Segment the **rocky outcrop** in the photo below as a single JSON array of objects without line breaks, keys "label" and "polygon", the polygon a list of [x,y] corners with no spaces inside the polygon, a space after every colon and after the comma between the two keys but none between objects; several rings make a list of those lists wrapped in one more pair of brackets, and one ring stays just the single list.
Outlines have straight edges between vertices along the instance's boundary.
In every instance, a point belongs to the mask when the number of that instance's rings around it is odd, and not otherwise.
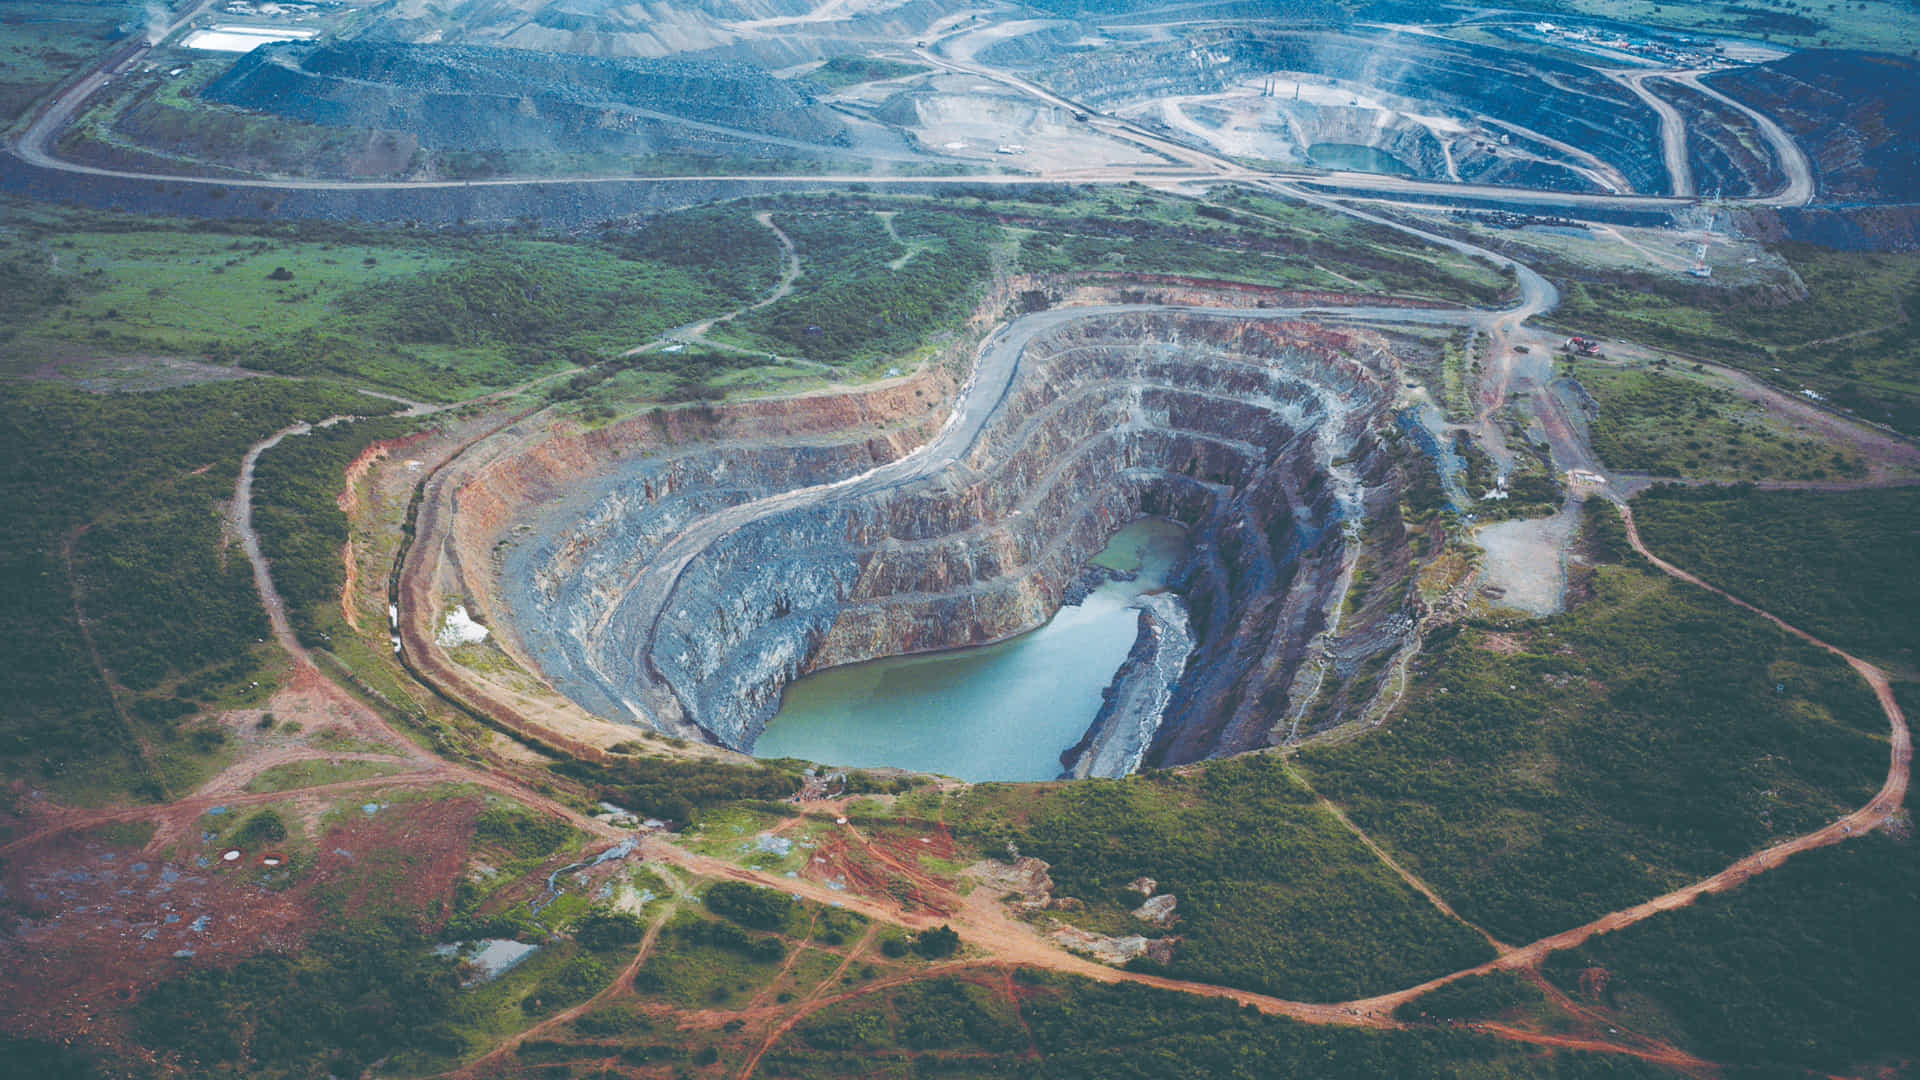
[{"label": "rocky outcrop", "polygon": [[[844,480],[904,451],[907,429],[874,438],[759,439],[624,459],[591,484],[560,482],[565,467],[535,469],[513,487],[543,494],[539,511],[508,535],[506,506],[478,515],[496,521],[503,616],[536,665],[566,694],[604,716],[658,716],[666,710],[635,695],[665,688],[673,716],[725,745],[750,749],[788,682],[806,672],[868,658],[998,641],[1050,618],[1081,566],[1123,523],[1151,513],[1187,524],[1197,543],[1182,589],[1192,602],[1197,664],[1169,691],[1154,760],[1188,760],[1266,744],[1273,724],[1260,710],[1285,702],[1309,639],[1324,628],[1346,546],[1345,524],[1360,515],[1369,484],[1391,493],[1395,474],[1372,429],[1392,394],[1383,340],[1363,332],[1229,314],[1153,311],[1053,319],[1026,347],[1010,384],[959,461],[924,478],[887,485],[854,485],[791,501],[728,532],[686,559],[656,617],[641,616],[630,586],[668,540],[696,517],[794,487]],[[469,512],[495,496],[479,476],[461,492]]]},{"label": "rocky outcrop", "polygon": [[1031,857],[1018,857],[1011,862],[989,859],[979,861],[966,868],[963,873],[981,886],[1030,909],[1045,909],[1052,901],[1051,893],[1054,885],[1049,873],[1050,867],[1045,861]]},{"label": "rocky outcrop", "polygon": [[1150,939],[1141,935],[1115,936],[1099,934],[1076,926],[1058,925],[1047,934],[1048,939],[1065,948],[1108,964],[1117,966],[1142,957],[1162,966],[1172,961],[1178,938],[1162,938]]},{"label": "rocky outcrop", "polygon": [[1151,746],[1193,647],[1184,602],[1174,593],[1156,593],[1141,597],[1137,604],[1141,608],[1135,645],[1103,694],[1103,703],[1082,740],[1061,755],[1065,778],[1118,777],[1133,773]]},{"label": "rocky outcrop", "polygon": [[1171,927],[1177,920],[1177,896],[1169,893],[1152,896],[1131,912],[1134,918],[1161,928]]}]

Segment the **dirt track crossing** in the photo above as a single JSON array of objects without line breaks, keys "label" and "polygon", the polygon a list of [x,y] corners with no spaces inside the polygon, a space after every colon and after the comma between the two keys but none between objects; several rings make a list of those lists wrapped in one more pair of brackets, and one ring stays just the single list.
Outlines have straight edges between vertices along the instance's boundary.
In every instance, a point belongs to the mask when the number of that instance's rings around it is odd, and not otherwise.
[{"label": "dirt track crossing", "polygon": [[[1689,904],[1703,895],[1727,891],[1799,854],[1881,828],[1901,812],[1909,784],[1912,737],[1885,672],[1654,556],[1642,543],[1629,506],[1617,499],[1632,547],[1668,576],[1707,589],[1845,660],[1870,685],[1890,725],[1890,764],[1884,785],[1867,805],[1820,829],[1747,856],[1708,878],[1521,947],[1492,942],[1500,954],[1488,963],[1391,993],[1343,1003],[1308,1003],[1113,968],[1065,952],[979,890],[966,897],[916,868],[888,857],[855,832],[856,842],[877,859],[907,876],[943,915],[906,911],[889,898],[859,897],[702,856],[654,836],[641,846],[645,856],[705,877],[749,881],[821,903],[837,903],[877,921],[917,930],[948,922],[988,958],[947,966],[1032,966],[1108,982],[1132,982],[1184,993],[1222,997],[1303,1022],[1386,1028],[1405,1027],[1391,1015],[1396,1007],[1446,983],[1484,972],[1534,969],[1548,955]],[[275,763],[344,755],[298,749],[243,761],[185,798],[165,806],[90,810],[55,809],[38,817],[29,833],[0,846],[0,856],[67,830],[115,822],[156,820],[155,843],[178,832],[213,805],[243,806],[293,798],[327,798],[355,792],[469,784],[489,789],[611,841],[626,835],[506,776],[436,758],[316,669],[287,624],[267,564],[247,523],[253,461],[290,428],[249,449],[236,494],[235,521],[277,638],[296,664],[295,680],[353,713],[363,731],[398,748],[400,757],[364,755],[410,767],[402,774],[273,793],[246,793],[245,783]],[[1636,1037],[1613,1042],[1539,1033],[1497,1024],[1475,1024],[1473,1031],[1535,1045],[1626,1054],[1692,1071],[1711,1064],[1671,1046]],[[1508,333],[1552,302],[1551,286],[1521,264],[1511,263],[1522,282],[1522,304],[1507,312],[1480,312],[1496,342],[1485,421],[1504,399]],[[649,955],[675,905],[669,901],[655,918],[623,974],[603,993],[504,1042],[460,1072],[463,1076],[500,1059],[526,1039],[550,1030],[624,988]],[[1804,155],[1767,119],[1684,76],[1676,80],[1751,113],[1775,148],[1789,179],[1788,189],[1759,203],[1805,202],[1812,187]],[[744,1078],[796,1023],[824,1006],[898,983],[888,979],[845,994],[825,994],[829,979],[776,1024],[738,1074]],[[1444,900],[1362,835],[1363,839],[1388,866],[1442,910],[1453,913]],[[26,157],[63,119],[56,110],[40,117],[20,147]],[[1203,155],[1193,163],[1222,177],[1252,178]],[[1285,194],[1354,214],[1331,200],[1275,184]],[[848,950],[837,978],[872,941],[873,931]],[[941,66],[1008,81],[997,73],[941,61]],[[1643,198],[1622,203],[1661,206],[1674,200]],[[1409,232],[1403,225],[1367,214],[1354,215]],[[1422,234],[1456,249],[1461,244]],[[793,280],[789,262],[782,287]]]}]

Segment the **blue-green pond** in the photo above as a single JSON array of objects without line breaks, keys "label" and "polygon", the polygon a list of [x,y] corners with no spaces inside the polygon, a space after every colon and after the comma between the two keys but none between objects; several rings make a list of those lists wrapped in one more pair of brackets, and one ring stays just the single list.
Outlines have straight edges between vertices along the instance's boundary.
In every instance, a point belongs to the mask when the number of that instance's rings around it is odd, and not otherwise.
[{"label": "blue-green pond", "polygon": [[1048,623],[1024,635],[991,645],[849,665],[805,677],[788,687],[782,705],[753,750],[758,757],[795,757],[848,767],[890,766],[949,775],[971,781],[1028,781],[1052,779],[1061,774],[1060,753],[1078,742],[1102,705],[1102,694],[1135,642],[1139,613],[1128,605],[1142,593],[1161,587],[1185,548],[1185,531],[1165,520],[1145,519],[1122,528],[1093,562],[1137,577],[1103,583],[1080,604],[1062,608]]}]

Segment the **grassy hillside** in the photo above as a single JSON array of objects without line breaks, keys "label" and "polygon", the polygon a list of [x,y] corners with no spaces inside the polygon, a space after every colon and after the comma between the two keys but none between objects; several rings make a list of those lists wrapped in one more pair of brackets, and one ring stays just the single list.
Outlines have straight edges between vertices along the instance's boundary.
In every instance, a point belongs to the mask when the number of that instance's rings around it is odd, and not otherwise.
[{"label": "grassy hillside", "polygon": [[1908,671],[1914,670],[1920,639],[1920,508],[1920,489],[1900,489],[1841,492],[1759,491],[1744,487],[1691,489],[1658,487],[1634,501],[1636,520],[1648,546],[1662,557],[1820,637]]}]

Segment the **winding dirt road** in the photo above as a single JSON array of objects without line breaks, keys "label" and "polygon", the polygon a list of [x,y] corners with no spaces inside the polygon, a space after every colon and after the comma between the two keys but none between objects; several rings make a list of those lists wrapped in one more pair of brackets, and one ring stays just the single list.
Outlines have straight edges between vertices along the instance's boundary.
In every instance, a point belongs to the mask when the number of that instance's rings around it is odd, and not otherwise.
[{"label": "winding dirt road", "polygon": [[[696,854],[657,836],[643,842],[644,855],[704,877],[749,881],[916,930],[949,921],[994,964],[1034,966],[1110,983],[1124,981],[1231,1000],[1306,1022],[1393,1028],[1392,1009],[1441,985],[1477,973],[1535,967],[1547,955],[1734,887],[1801,852],[1838,843],[1881,827],[1899,813],[1908,790],[1911,755],[1910,733],[1886,673],[1659,559],[1645,548],[1626,503],[1619,503],[1632,547],[1669,576],[1708,589],[1847,661],[1871,686],[1890,726],[1890,763],[1886,781],[1871,802],[1836,822],[1746,857],[1709,878],[1558,934],[1518,947],[1493,942],[1500,955],[1486,964],[1388,994],[1344,1003],[1310,1003],[1112,968],[1065,952],[980,890],[966,896],[902,863],[893,865],[952,908],[951,916],[905,911],[892,899],[855,896]],[[263,770],[258,760],[222,775],[194,794],[169,806],[55,812],[39,819],[33,831],[0,847],[2,855],[64,830],[117,821],[189,822],[215,803],[241,807],[290,797],[329,798],[357,792],[469,783],[503,794],[609,840],[626,835],[499,774],[437,759],[319,673],[293,633],[250,522],[253,468],[261,453],[299,429],[296,425],[249,448],[236,486],[233,524],[249,559],[276,638],[300,670],[400,750],[400,756],[346,755],[397,762],[409,770],[399,775],[321,785],[293,792],[246,794],[242,780]],[[791,492],[708,518],[670,545],[644,583],[646,603],[659,612],[685,564],[713,541],[743,523],[814,498],[871,492],[932,476],[964,454],[1010,386],[1025,342],[1061,320],[1096,316],[1101,309],[1069,309],[1004,329],[989,339],[945,429],[915,456],[837,484]],[[1374,309],[1299,309],[1297,315],[1480,326],[1495,338],[1482,425],[1504,401],[1512,332],[1558,299],[1552,285],[1523,264],[1336,203],[1332,199],[1102,117],[1094,125],[1186,163],[1181,178],[1162,170],[1083,170],[1044,178],[1110,181],[1235,180],[1259,183],[1288,196],[1391,227],[1512,268],[1521,284],[1521,301],[1505,311]],[[138,179],[151,175],[78,166],[52,157],[45,148],[109,74],[145,53],[137,48],[115,53],[91,75],[78,81],[37,117],[13,152],[40,167]],[[1557,206],[1671,207],[1685,200],[1644,196],[1574,198],[1558,193],[1517,193],[1509,189],[1397,182],[1371,176],[1351,181],[1353,187],[1479,195],[1509,201],[1548,201]],[[1780,192],[1752,202],[1793,206],[1810,200],[1814,187],[1806,157],[1774,122],[1683,73],[1668,76],[1752,115],[1780,159],[1789,184]],[[1480,1024],[1475,1030],[1526,1043],[1624,1053],[1689,1069],[1708,1064],[1670,1048],[1627,1046]],[[279,188],[462,186],[462,182],[295,182],[165,177],[172,182]],[[1074,104],[1012,76],[924,54],[927,61],[1012,85],[1041,100],[1070,107]],[[890,182],[1032,183],[1033,177],[886,178]],[[653,923],[626,973],[643,963],[672,907]],[[1670,171],[1676,142],[1661,115]],[[576,183],[580,180],[506,180],[481,184]],[[1379,856],[1409,881],[1418,881],[1376,847]],[[211,4],[206,0],[176,22],[174,30]],[[610,177],[590,182],[647,183],[645,179]],[[1349,181],[1313,177],[1315,186],[1339,186]],[[1437,892],[1421,888],[1436,905],[1451,912]],[[760,1046],[764,1054],[792,1020]],[[1675,170],[1675,190],[1689,187]],[[483,1062],[512,1049],[509,1042]]]},{"label": "winding dirt road", "polygon": [[1670,190],[1674,196],[1689,197],[1695,195],[1695,184],[1686,148],[1686,125],[1677,108],[1645,87],[1646,79],[1664,74],[1659,72],[1636,69],[1626,71],[1608,70],[1603,73],[1632,91],[1660,117],[1663,160],[1670,179]]},{"label": "winding dirt road", "polygon": [[[1170,166],[1088,166],[1017,175],[960,173],[883,176],[865,174],[781,177],[767,175],[512,177],[465,180],[318,180],[211,177],[90,166],[63,159],[51,149],[88,102],[108,85],[113,75],[128,69],[152,51],[144,42],[115,49],[40,108],[7,152],[38,169],[117,179],[258,190],[366,191],[587,184],[651,185],[725,181],[802,180],[815,185],[863,183],[1028,185],[1035,183],[1146,183],[1158,186],[1226,181],[1304,183],[1319,189],[1365,197],[1409,196],[1528,205],[1576,213],[1581,209],[1677,209],[1693,202],[1687,197],[1626,194],[1593,194],[1414,179],[1363,173],[1326,173],[1260,169],[1154,134],[1129,121],[1102,114],[1011,73],[942,55],[934,47],[913,49],[913,56],[932,67],[995,81],[1037,101],[1086,116],[1087,127],[1166,159]],[[1801,205],[1811,200],[1814,190],[1806,157],[1778,125],[1755,110],[1699,83],[1697,73],[1656,73],[1683,82],[1752,116],[1773,148],[1790,183],[1775,195],[1726,201],[1768,206]],[[212,6],[213,0],[201,0],[157,35],[164,41]]]},{"label": "winding dirt road", "polygon": [[[1038,336],[1073,322],[1139,312],[1179,312],[1201,317],[1276,319],[1305,317],[1326,320],[1480,326],[1494,334],[1552,303],[1557,294],[1543,278],[1524,270],[1522,302],[1504,311],[1366,306],[1275,307],[1254,310],[1144,305],[1115,305],[1060,308],[1023,316],[990,335],[980,348],[972,374],[959,392],[947,421],[931,440],[907,455],[865,473],[824,484],[790,490],[723,509],[692,520],[650,559],[608,592],[623,599],[607,605],[591,629],[591,638],[602,636],[614,618],[654,628],[647,636],[652,641],[688,566],[723,537],[747,525],[796,508],[825,501],[862,498],[935,479],[962,461],[1008,398],[1027,346]],[[674,691],[648,662],[634,663],[622,656],[618,673],[600,666],[595,651],[589,648],[581,675],[597,685],[604,699],[627,709],[628,718],[674,734],[683,731],[684,712]],[[1448,238],[1432,236],[1433,241],[1461,249],[1478,250]],[[1360,212],[1362,219],[1386,223],[1386,219]]]}]

